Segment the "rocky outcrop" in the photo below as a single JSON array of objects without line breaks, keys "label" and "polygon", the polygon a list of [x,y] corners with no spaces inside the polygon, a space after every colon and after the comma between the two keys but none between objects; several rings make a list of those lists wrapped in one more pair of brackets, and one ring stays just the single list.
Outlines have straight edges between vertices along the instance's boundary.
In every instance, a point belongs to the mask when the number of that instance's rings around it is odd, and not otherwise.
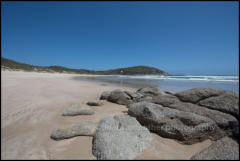
[{"label": "rocky outcrop", "polygon": [[224,90],[217,89],[211,88],[194,88],[192,89],[187,90],[180,92],[176,93],[175,95],[182,101],[187,102],[196,103],[202,100],[210,97],[222,95],[220,94],[224,93]]},{"label": "rocky outcrop", "polygon": [[95,100],[87,102],[87,105],[92,106],[102,106],[103,104],[104,103],[98,100]]},{"label": "rocky outcrop", "polygon": [[112,91],[108,97],[107,99],[110,103],[111,102],[123,105],[127,105],[131,103],[132,101],[131,95],[130,97],[128,94],[121,90],[117,89],[113,91]]},{"label": "rocky outcrop", "polygon": [[138,90],[135,92],[127,91],[123,91],[119,89],[113,90],[115,91],[110,92],[110,94],[106,93],[102,93],[101,97],[99,98],[105,98],[110,102],[111,102],[123,105],[128,105],[132,103],[141,101],[146,100],[152,100],[152,96],[154,96],[159,94],[163,94],[165,93],[160,91],[156,88],[150,87],[145,87],[147,88],[142,88]]},{"label": "rocky outcrop", "polygon": [[221,135],[221,131],[215,123],[214,121],[206,117],[199,115],[193,113],[180,111],[175,109],[173,109],[152,103],[146,102],[140,102],[129,105],[128,114],[136,118],[142,125],[146,126],[149,130],[158,134],[161,136],[174,139],[186,144],[192,144],[206,139],[210,139],[214,140],[218,139]]},{"label": "rocky outcrop", "polygon": [[[229,136],[233,136],[237,137],[239,134],[239,123],[238,119],[239,111],[239,97],[236,93],[219,89],[209,88],[196,88],[175,93],[173,92],[161,91],[156,88],[152,87],[146,87],[138,89],[134,92],[127,91],[115,90],[111,92],[108,98],[109,101],[125,105],[129,108],[135,104],[139,102],[145,102],[154,103],[150,105],[153,106],[153,104],[160,105],[159,109],[163,108],[163,107],[169,111],[173,110],[178,111],[178,116],[174,115],[172,120],[178,120],[180,118],[188,117],[188,115],[197,116],[197,118],[205,118],[205,121],[213,123],[218,127],[219,137]],[[165,115],[168,113],[155,110],[154,112],[154,116],[160,113]],[[185,133],[181,140],[187,140],[188,135]],[[201,135],[199,140],[205,139],[205,136],[199,133]],[[140,117],[144,118],[144,115],[139,115],[137,120],[140,120]],[[175,137],[174,132],[170,132],[174,134],[171,136],[168,133],[168,137]],[[162,117],[158,116],[162,119],[163,117],[164,119],[169,118],[166,116]],[[165,131],[161,131],[161,135],[164,135]],[[214,133],[213,139],[218,137]],[[153,124],[159,124],[159,121],[157,121]],[[166,126],[169,124],[164,122],[162,122]],[[184,124],[180,126],[187,126],[189,125],[182,123]],[[175,134],[180,132],[176,130],[175,129]],[[194,137],[192,137],[192,142],[194,142]],[[149,111],[149,108],[144,109]],[[145,110],[143,113],[147,113]],[[183,113],[189,113],[187,115]],[[194,133],[189,135],[195,135]],[[129,112],[131,115],[131,110]],[[196,139],[198,135],[196,134]],[[147,116],[150,117],[151,120],[151,116]],[[140,122],[142,124],[144,123]]]},{"label": "rocky outcrop", "polygon": [[190,159],[195,160],[239,160],[239,144],[234,140],[228,137],[225,137],[221,139],[214,143],[210,146],[199,153],[195,155]]},{"label": "rocky outcrop", "polygon": [[82,105],[78,104],[72,104],[70,105],[63,111],[62,116],[69,116],[84,115],[93,115],[95,112],[91,109],[86,107],[82,107]]},{"label": "rocky outcrop", "polygon": [[147,128],[141,126],[135,118],[125,115],[117,115],[113,117],[112,116],[108,116],[102,119],[99,123],[97,127],[93,142],[92,151],[94,155],[95,155],[97,159],[134,159],[138,157],[142,153],[144,149],[148,148],[150,146],[152,141],[152,137],[150,133]]},{"label": "rocky outcrop", "polygon": [[196,88],[174,94],[177,96],[171,95],[160,95],[153,97],[152,101],[148,101],[167,107],[179,110],[181,111],[194,113],[211,119],[216,122],[217,125],[229,135],[232,135],[232,133],[237,134],[239,130],[238,129],[238,121],[237,117],[239,109],[238,100],[238,95],[233,92],[216,89],[206,88]]},{"label": "rocky outcrop", "polygon": [[111,102],[123,105],[127,105],[133,102],[135,102],[139,99],[144,97],[145,96],[140,93],[128,91],[123,91],[119,89],[117,89],[111,92],[106,91],[101,94],[100,99],[106,99]]},{"label": "rocky outcrop", "polygon": [[199,102],[198,104],[201,106],[204,106],[211,109],[216,110],[233,115],[234,116],[237,118],[238,118],[239,112],[239,98],[237,94],[233,92],[227,91],[229,92],[224,92],[224,93],[218,96],[214,97],[210,97],[200,101]]},{"label": "rocky outcrop", "polygon": [[211,119],[216,122],[217,125],[223,130],[230,134],[234,130],[238,127],[238,120],[233,116],[226,113],[221,112],[216,110],[209,109],[202,106],[199,106],[195,104],[182,102],[178,102],[167,106],[170,108],[176,109],[182,111],[194,113]]},{"label": "rocky outcrop", "polygon": [[144,87],[146,88],[141,88],[134,92],[128,91],[123,91],[119,89],[114,90],[109,93],[107,92],[101,94],[100,99],[105,99],[105,98],[110,102],[111,102],[123,105],[128,105],[135,102],[144,101],[142,100],[147,101],[147,100],[151,101],[153,96],[161,95],[165,95],[165,92],[160,91],[156,88],[152,87]]},{"label": "rocky outcrop", "polygon": [[196,88],[188,90],[174,94],[181,100],[181,101],[194,103],[211,109],[216,110],[233,115],[233,116],[238,117],[239,113],[239,96],[235,93],[234,92],[217,89],[211,88]]},{"label": "rocky outcrop", "polygon": [[95,134],[96,129],[97,125],[96,123],[88,122],[81,122],[77,124],[70,127],[65,128],[61,129],[58,129],[52,132],[51,137],[51,138],[55,140],[59,140],[66,139],[78,136],[94,136]]}]

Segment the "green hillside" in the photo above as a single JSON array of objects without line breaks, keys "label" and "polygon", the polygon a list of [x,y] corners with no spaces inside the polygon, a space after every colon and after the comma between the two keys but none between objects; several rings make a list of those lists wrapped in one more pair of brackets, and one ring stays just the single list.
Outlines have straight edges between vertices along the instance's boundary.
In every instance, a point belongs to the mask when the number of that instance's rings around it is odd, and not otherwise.
[{"label": "green hillside", "polygon": [[134,67],[120,68],[112,70],[101,71],[102,73],[108,75],[106,74],[111,74],[128,75],[169,75],[169,74],[163,71],[156,68],[145,66],[136,66]]},{"label": "green hillside", "polygon": [[145,66],[137,66],[133,67],[121,68],[109,70],[101,71],[97,71],[82,69],[72,69],[61,66],[44,66],[46,67],[40,66],[36,66],[23,63],[21,63],[8,59],[1,57],[1,65],[2,69],[15,70],[33,71],[42,72],[52,72],[67,73],[86,74],[92,74],[111,75],[171,75],[166,72],[156,68]]}]

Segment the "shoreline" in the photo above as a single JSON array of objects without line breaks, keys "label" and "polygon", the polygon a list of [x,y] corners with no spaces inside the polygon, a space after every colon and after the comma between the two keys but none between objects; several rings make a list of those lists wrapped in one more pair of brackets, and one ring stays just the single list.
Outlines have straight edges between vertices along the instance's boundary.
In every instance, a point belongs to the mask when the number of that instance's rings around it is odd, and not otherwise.
[{"label": "shoreline", "polygon": [[[79,76],[79,74],[40,73],[32,72],[1,71],[2,78],[1,115],[1,123],[2,159],[97,159],[92,154],[92,141],[93,137],[87,136],[81,136],[59,141],[55,141],[49,138],[52,131],[58,128],[67,127],[81,121],[89,121],[97,123],[102,118],[107,115],[126,114],[127,108],[123,105],[119,105],[105,101],[103,106],[97,107],[91,107],[96,113],[93,115],[84,115],[72,117],[65,117],[61,116],[64,109],[71,103],[79,103],[85,106],[87,101],[99,99],[100,94],[104,91],[112,90],[117,88],[131,91],[133,89],[126,87],[118,87],[107,84],[103,84],[99,82],[81,81],[71,79],[75,76]],[[154,139],[152,147],[146,149],[138,159],[188,159],[195,154],[205,148],[211,145],[212,141],[208,140],[192,145],[183,145],[171,139],[164,138],[152,133]]]},{"label": "shoreline", "polygon": [[204,81],[186,80],[182,80],[162,79],[163,80],[157,79],[153,79],[149,78],[147,79],[130,77],[126,76],[127,77],[111,76],[100,75],[95,77],[93,76],[87,77],[89,76],[76,76],[72,79],[79,80],[85,80],[93,82],[100,82],[104,83],[118,87],[124,86],[135,89],[146,87],[155,87],[163,91],[168,91],[177,92],[186,90],[194,88],[215,88],[232,91],[238,94],[239,84],[238,82],[224,81]]}]

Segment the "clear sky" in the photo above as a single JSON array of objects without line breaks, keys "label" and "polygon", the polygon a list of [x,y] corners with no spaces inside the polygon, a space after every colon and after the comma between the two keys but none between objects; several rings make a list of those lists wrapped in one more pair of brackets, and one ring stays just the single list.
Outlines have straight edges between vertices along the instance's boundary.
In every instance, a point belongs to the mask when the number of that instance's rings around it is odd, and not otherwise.
[{"label": "clear sky", "polygon": [[144,65],[156,67],[172,74],[213,75],[238,75],[239,39],[238,2],[223,2],[218,2],[2,2],[1,51],[3,57],[30,64],[44,66],[55,65],[59,65],[71,68],[81,68],[97,70],[101,70],[140,65]]}]

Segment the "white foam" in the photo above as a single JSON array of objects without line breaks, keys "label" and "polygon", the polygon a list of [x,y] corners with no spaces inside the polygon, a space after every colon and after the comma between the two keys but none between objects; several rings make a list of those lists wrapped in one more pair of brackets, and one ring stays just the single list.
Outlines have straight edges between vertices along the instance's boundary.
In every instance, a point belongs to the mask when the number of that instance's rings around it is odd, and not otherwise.
[{"label": "white foam", "polygon": [[152,75],[146,75],[142,76],[138,75],[139,76],[135,75],[137,76],[119,76],[119,77],[135,79],[144,79],[161,80],[174,80],[191,81],[215,81],[232,82],[239,82],[239,77],[237,76],[195,76],[191,75],[183,76],[168,76]]}]

